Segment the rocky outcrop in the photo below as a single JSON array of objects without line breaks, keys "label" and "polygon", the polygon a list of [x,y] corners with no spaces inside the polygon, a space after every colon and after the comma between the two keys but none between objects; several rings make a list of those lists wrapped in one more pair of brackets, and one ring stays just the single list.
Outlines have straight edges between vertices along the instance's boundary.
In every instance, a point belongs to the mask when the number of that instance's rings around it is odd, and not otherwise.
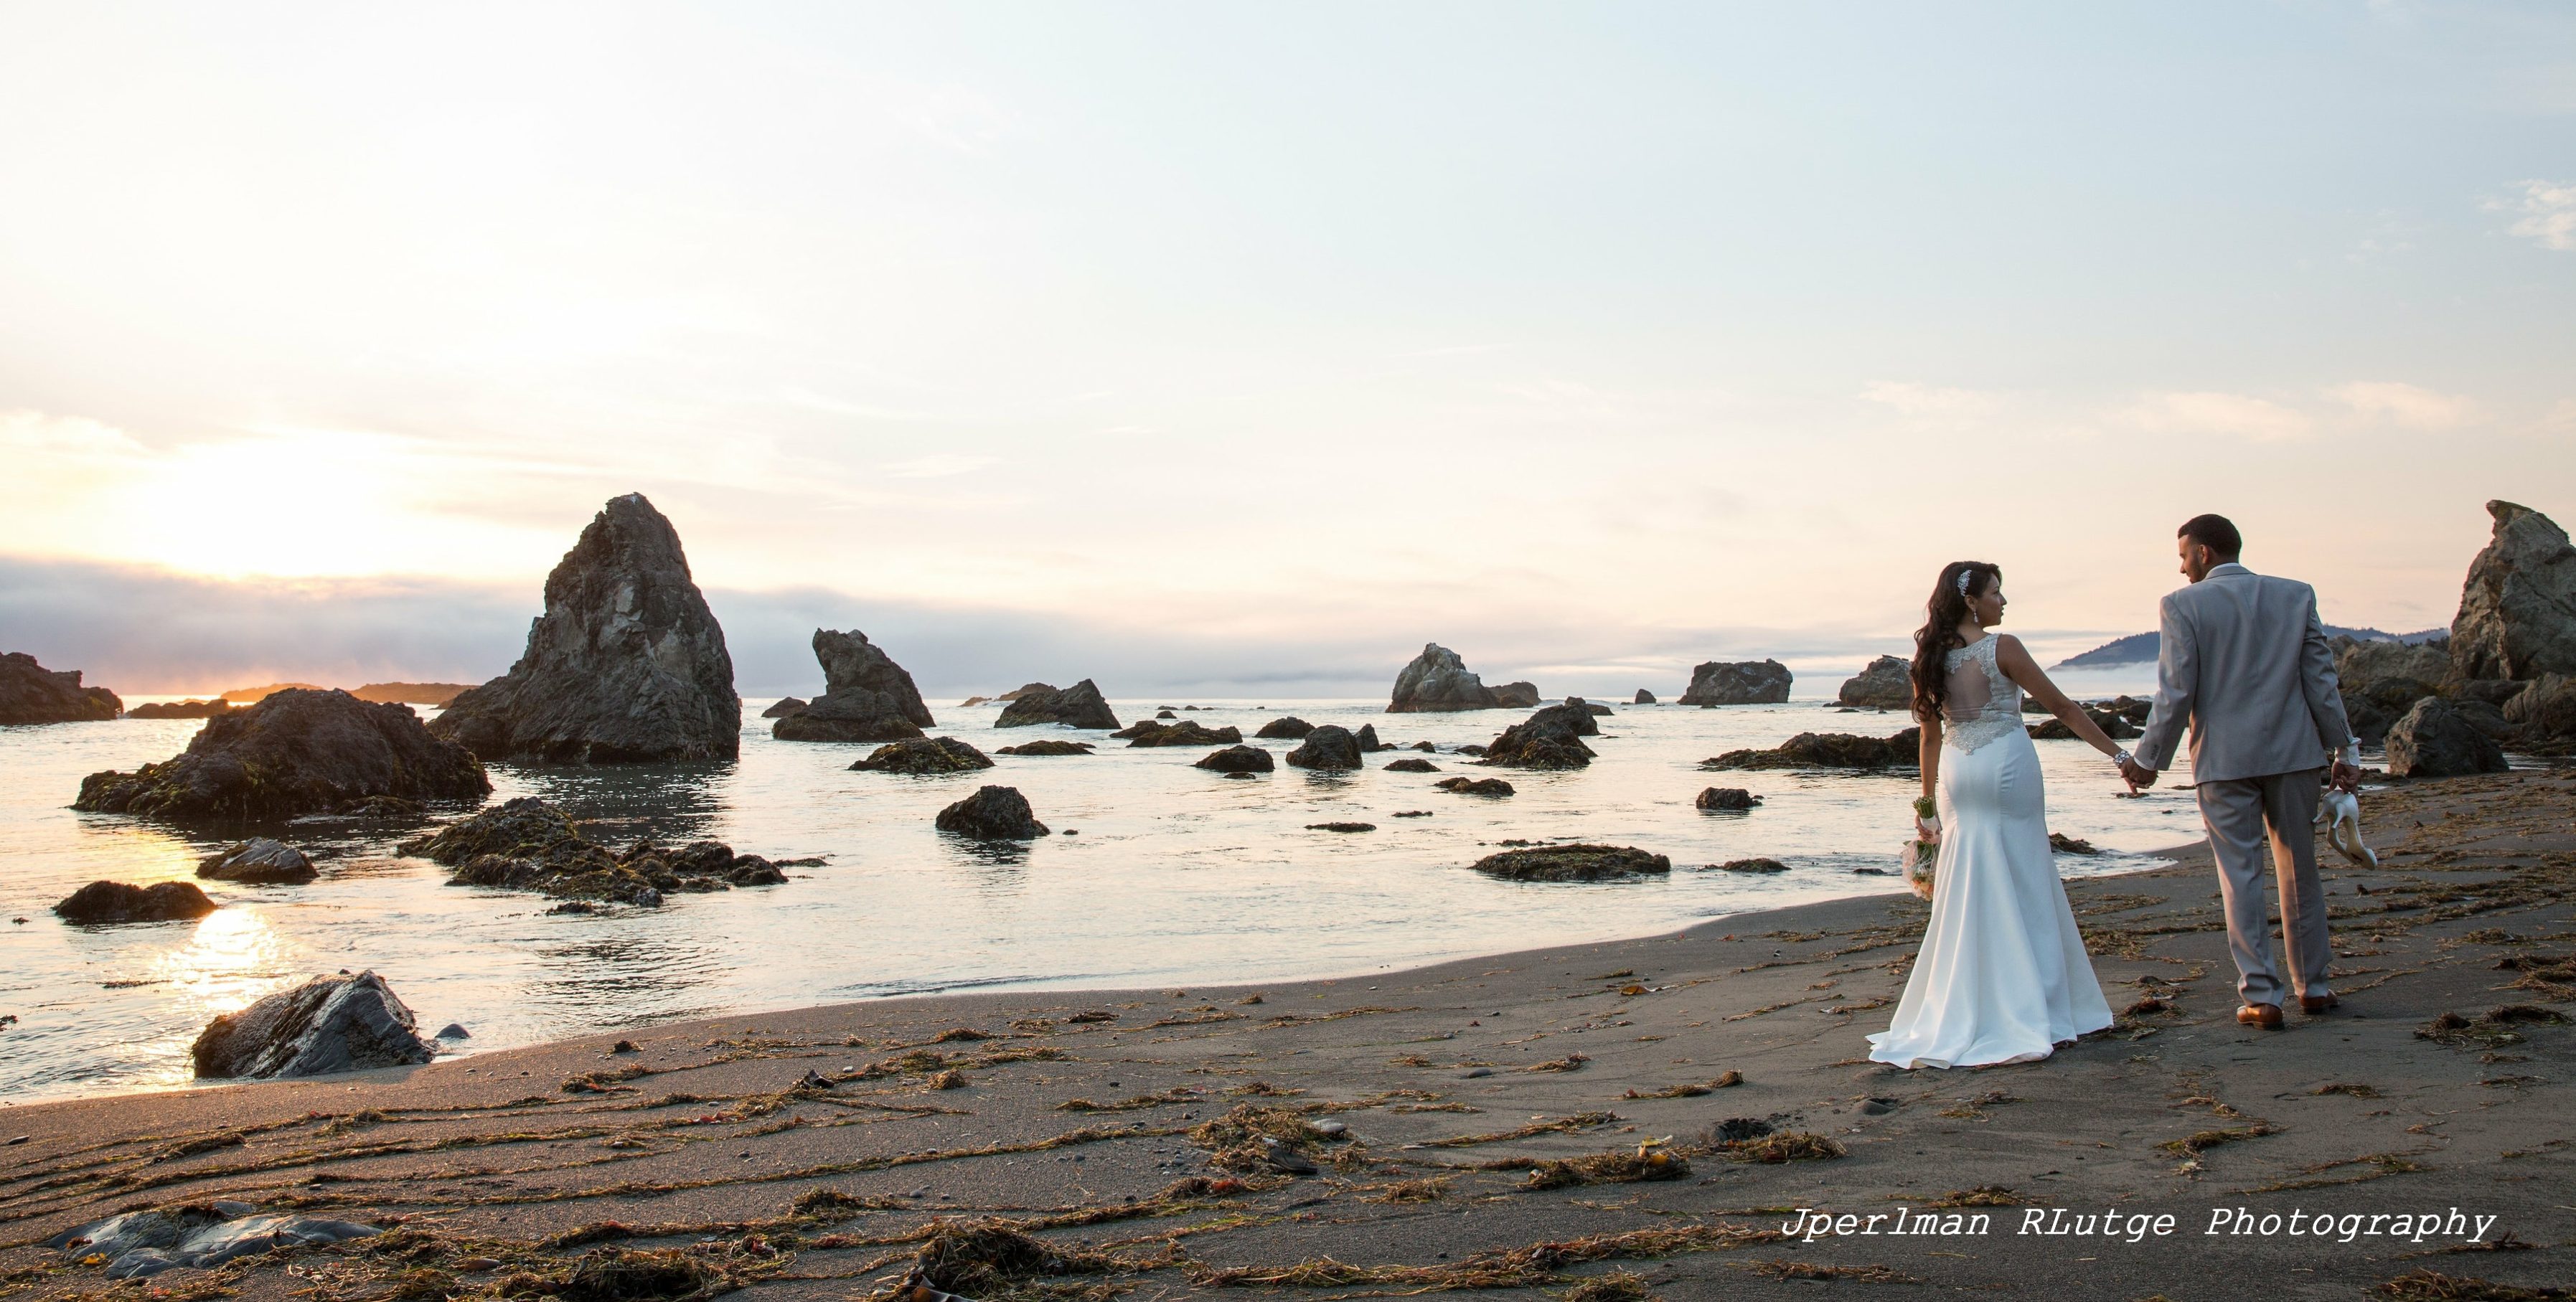
[{"label": "rocky outcrop", "polygon": [[1541,698],[1537,688],[1525,680],[1496,686],[1492,689],[1498,708],[1534,708],[1539,705]]},{"label": "rocky outcrop", "polygon": [[1384,771],[1424,773],[1440,771],[1438,766],[1430,761],[1418,758],[1401,758],[1382,766]]},{"label": "rocky outcrop", "polygon": [[0,655],[0,725],[114,720],[123,708],[118,696],[104,688],[81,686],[81,670],[50,671],[43,668],[31,654],[14,652]]},{"label": "rocky outcrop", "polygon": [[2511,727],[2517,748],[2544,755],[2564,755],[2576,751],[2576,676],[2547,673],[2507,700],[2501,713]]},{"label": "rocky outcrop", "polygon": [[472,688],[472,684],[395,682],[367,683],[351,693],[363,701],[399,703],[443,708],[457,696]]},{"label": "rocky outcrop", "polygon": [[1485,857],[1472,865],[1474,870],[1507,880],[1541,882],[1589,882],[1669,873],[1672,869],[1668,857],[1633,848],[1588,844],[1568,844],[1509,850]]},{"label": "rocky outcrop", "polygon": [[1448,790],[1458,794],[1486,796],[1509,796],[1515,794],[1515,788],[1508,782],[1500,778],[1471,779],[1463,776],[1443,779],[1433,784],[1434,788]]},{"label": "rocky outcrop", "polygon": [[1909,728],[1885,739],[1834,733],[1800,733],[1776,748],[1734,750],[1702,762],[1702,768],[1714,770],[1871,769],[1915,766],[1919,761],[1919,729]]},{"label": "rocky outcrop", "polygon": [[1589,702],[1581,698],[1567,698],[1566,703],[1579,706],[1595,717],[1612,717],[1615,713],[1611,707],[1601,703]]},{"label": "rocky outcrop", "polygon": [[234,707],[219,698],[201,700],[195,699],[172,702],[145,703],[136,705],[127,710],[125,717],[132,719],[205,719],[230,712]]},{"label": "rocky outcrop", "polygon": [[[2135,738],[2140,731],[2124,715],[2084,705],[2085,715],[2109,737],[2115,740]],[[2041,723],[2029,726],[2026,732],[2035,740],[2055,740],[2074,739],[2077,733],[2062,720],[2053,717]]]},{"label": "rocky outcrop", "polygon": [[1362,762],[1359,745],[1351,732],[1336,725],[1322,725],[1309,732],[1301,745],[1289,752],[1283,761],[1290,766],[1320,771],[1334,771],[1358,769]]},{"label": "rocky outcrop", "polygon": [[271,838],[261,837],[232,845],[225,850],[203,858],[195,872],[197,877],[248,884],[305,884],[317,879],[318,871],[303,852]]},{"label": "rocky outcrop", "polygon": [[1761,804],[1763,799],[1742,788],[1728,788],[1710,787],[1703,790],[1694,800],[1695,808],[1706,811],[1719,811],[1736,812],[1747,811]]},{"label": "rocky outcrop", "polygon": [[2565,531],[2543,514],[2510,502],[2490,501],[2486,507],[2495,524],[2490,544],[2473,561],[2464,586],[2460,608],[2452,624],[2449,651],[2454,676],[2463,679],[2534,679],[2545,673],[2576,674],[2576,550]]},{"label": "rocky outcrop", "polygon": [[88,812],[127,813],[177,819],[281,819],[322,812],[377,796],[416,801],[478,801],[491,790],[482,766],[464,747],[432,735],[407,705],[362,702],[342,690],[290,690],[269,696],[253,706],[209,719],[179,756],[128,773],[109,771],[86,776],[73,808]]},{"label": "rocky outcrop", "polygon": [[1267,750],[1247,745],[1238,744],[1213,752],[1195,763],[1193,767],[1227,774],[1240,773],[1272,772],[1275,768],[1274,758]]},{"label": "rocky outcrop", "polygon": [[317,977],[293,989],[272,994],[239,1011],[213,1019],[192,1045],[196,1074],[200,1079],[267,1079],[297,1077],[430,1062],[435,1047],[417,1034],[413,1014],[376,973],[368,971],[359,974]]},{"label": "rocky outcrop", "polygon": [[1561,770],[1587,767],[1596,754],[1579,738],[1598,734],[1598,725],[1580,697],[1567,702],[1542,708],[1520,723],[1508,728],[1488,745],[1480,763],[1495,766]]},{"label": "rocky outcrop", "polygon": [[1774,704],[1788,701],[1793,679],[1791,671],[1774,659],[1747,662],[1706,662],[1695,666],[1690,686],[1679,699],[1679,704],[1708,707],[1742,704]]},{"label": "rocky outcrop", "polygon": [[936,738],[912,738],[880,746],[868,756],[849,765],[850,770],[920,775],[956,773],[992,768],[994,763],[975,747],[957,738],[944,736]]},{"label": "rocky outcrop", "polygon": [[52,911],[69,923],[98,925],[195,919],[215,911],[219,907],[192,883],[177,881],[157,883],[148,887],[110,881],[95,881],[54,905]]},{"label": "rocky outcrop", "polygon": [[1658,704],[1657,699],[1651,691],[1641,688],[1635,694],[1632,703],[1639,705],[1649,705]]},{"label": "rocky outcrop", "polygon": [[1051,723],[1086,729],[1118,729],[1119,722],[1092,680],[1084,679],[1072,687],[1059,690],[1043,684],[1032,684],[1006,696],[1009,702],[996,721],[996,728],[1039,725]]},{"label": "rocky outcrop", "polygon": [[237,1259],[292,1248],[320,1247],[381,1233],[376,1227],[325,1218],[259,1213],[253,1204],[229,1200],[188,1202],[155,1209],[129,1211],[108,1219],[66,1230],[44,1241],[46,1246],[66,1252],[82,1264],[98,1262],[109,1280],[146,1279],[172,1269],[212,1270]]},{"label": "rocky outcrop", "polygon": [[1789,872],[1788,866],[1778,860],[1766,857],[1753,857],[1725,862],[1712,866],[1718,870],[1732,872],[1766,874]]},{"label": "rocky outcrop", "polygon": [[1182,721],[1168,725],[1148,720],[1111,734],[1115,738],[1127,739],[1131,747],[1229,745],[1242,742],[1241,729],[1231,726],[1211,730],[1195,721]]},{"label": "rocky outcrop", "polygon": [[1837,697],[1840,705],[1862,709],[1910,709],[1912,703],[1911,668],[1908,661],[1892,656],[1880,656],[1873,660],[1856,676],[1842,684]]},{"label": "rocky outcrop", "polygon": [[1048,739],[1043,739],[1015,745],[998,748],[996,754],[1033,757],[1084,755],[1092,754],[1095,748],[1093,743]]},{"label": "rocky outcrop", "polygon": [[277,693],[290,690],[309,690],[313,691],[330,690],[321,685],[303,682],[279,682],[249,688],[231,689],[221,694],[221,699],[236,706],[245,706],[255,704]]},{"label": "rocky outcrop", "polygon": [[924,728],[936,725],[910,675],[860,632],[816,629],[811,646],[826,675],[826,691],[802,709],[778,718],[772,735],[780,740],[827,742],[892,741],[922,737]]},{"label": "rocky outcrop", "polygon": [[1497,708],[1502,704],[1493,690],[1484,686],[1478,676],[1468,670],[1456,653],[1434,643],[1429,645],[1398,674],[1387,713],[1444,712]]},{"label": "rocky outcrop", "polygon": [[948,806],[936,816],[935,825],[939,831],[979,839],[1025,840],[1050,834],[1050,829],[1036,819],[1028,802],[1015,788],[989,785],[980,789],[972,796]]},{"label": "rocky outcrop", "polygon": [[772,719],[784,718],[806,708],[811,703],[804,699],[790,696],[782,698],[764,710],[760,717]]},{"label": "rocky outcrop", "polygon": [[1373,724],[1364,724],[1352,733],[1354,742],[1364,754],[1396,749],[1394,744],[1380,740]]},{"label": "rocky outcrop", "polygon": [[2390,725],[2409,710],[2416,700],[2441,693],[2451,669],[2451,659],[2443,647],[2385,641],[2360,641],[2341,637],[2336,640],[2335,669],[2346,714],[2355,734],[2366,743],[2378,744]]},{"label": "rocky outcrop", "polygon": [[2427,697],[2417,701],[2389,730],[2386,739],[2386,772],[2395,777],[2440,777],[2504,771],[2508,766],[2500,746],[2459,712],[2452,703],[2440,697]]},{"label": "rocky outcrop", "polygon": [[1287,716],[1265,723],[1254,734],[1256,738],[1295,740],[1302,739],[1314,730],[1314,725],[1293,716]]},{"label": "rocky outcrop", "polygon": [[508,673],[456,697],[430,728],[486,759],[556,764],[583,764],[729,759],[737,757],[742,713],[723,633],[690,574],[678,534],[640,493],[608,501],[546,579],[544,613],[533,621],[525,651]]},{"label": "rocky outcrop", "polygon": [[1013,702],[1029,695],[1051,693],[1057,689],[1043,683],[1030,683],[988,699],[1005,703]]},{"label": "rocky outcrop", "polygon": [[620,853],[590,839],[561,811],[534,797],[521,797],[399,846],[402,853],[419,855],[455,869],[447,884],[534,892],[565,899],[659,907],[668,893],[705,892],[784,882],[783,865],[755,855],[737,855],[723,842],[701,841],[670,849],[644,839]]}]

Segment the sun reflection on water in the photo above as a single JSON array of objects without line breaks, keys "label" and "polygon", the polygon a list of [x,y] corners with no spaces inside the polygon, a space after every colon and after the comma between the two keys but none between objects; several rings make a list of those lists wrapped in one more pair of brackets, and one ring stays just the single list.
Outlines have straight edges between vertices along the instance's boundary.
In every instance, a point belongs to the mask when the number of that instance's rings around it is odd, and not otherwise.
[{"label": "sun reflection on water", "polygon": [[273,928],[258,907],[236,904],[202,917],[187,945],[151,958],[150,972],[190,1006],[198,1022],[245,1007],[277,986],[293,972],[288,960],[292,945]]}]

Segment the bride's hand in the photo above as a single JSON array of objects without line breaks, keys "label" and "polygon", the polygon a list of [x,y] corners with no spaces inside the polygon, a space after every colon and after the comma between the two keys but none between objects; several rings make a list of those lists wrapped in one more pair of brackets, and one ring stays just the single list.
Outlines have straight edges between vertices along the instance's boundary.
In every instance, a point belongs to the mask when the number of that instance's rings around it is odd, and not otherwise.
[{"label": "bride's hand", "polygon": [[1914,820],[1918,840],[1929,842],[1937,842],[1941,834],[1941,828],[1937,817],[1929,819],[1917,815]]}]

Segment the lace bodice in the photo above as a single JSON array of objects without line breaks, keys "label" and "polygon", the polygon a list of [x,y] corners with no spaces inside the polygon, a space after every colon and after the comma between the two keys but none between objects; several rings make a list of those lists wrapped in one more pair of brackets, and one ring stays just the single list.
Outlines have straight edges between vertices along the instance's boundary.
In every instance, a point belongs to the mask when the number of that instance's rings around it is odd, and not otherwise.
[{"label": "lace bodice", "polygon": [[1948,693],[1943,708],[1945,744],[1968,753],[2021,728],[2021,691],[2000,669],[1996,660],[1999,638],[1991,634],[1974,643],[1947,653]]}]

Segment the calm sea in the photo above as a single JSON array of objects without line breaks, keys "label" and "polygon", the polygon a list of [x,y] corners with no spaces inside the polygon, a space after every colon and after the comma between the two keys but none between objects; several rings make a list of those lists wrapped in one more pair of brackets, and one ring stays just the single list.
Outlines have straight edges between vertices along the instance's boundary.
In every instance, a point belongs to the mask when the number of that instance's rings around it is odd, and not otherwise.
[{"label": "calm sea", "polygon": [[[767,857],[826,856],[782,886],[676,897],[663,909],[552,916],[543,897],[443,886],[444,870],[328,824],[293,829],[324,875],[298,888],[201,883],[223,908],[198,922],[92,928],[64,925],[49,907],[88,881],[184,879],[220,841],[122,817],[68,810],[84,773],[162,759],[182,749],[198,722],[137,720],[0,729],[0,1008],[0,1099],[8,1102],[186,1085],[191,1041],[209,1018],[315,973],[372,968],[384,974],[429,1031],[453,1020],[471,1029],[468,1052],[676,1018],[969,988],[1205,984],[1364,974],[1445,958],[1657,933],[1744,910],[1898,889],[1887,869],[1907,828],[1911,778],[1695,771],[1701,758],[1815,729],[1887,734],[1906,722],[1896,714],[1839,714],[1820,701],[1710,710],[1613,704],[1589,770],[1561,774],[1479,769],[1443,752],[1439,775],[1382,772],[1394,752],[1347,776],[1291,770],[1235,781],[1192,768],[1202,748],[1140,748],[1058,728],[994,730],[998,706],[935,708],[941,728],[987,749],[1052,734],[1104,742],[1089,758],[999,758],[986,773],[919,779],[846,770],[871,747],[774,742],[750,700],[739,763],[584,770],[493,768],[494,801],[528,793],[668,839],[710,837]],[[2185,792],[2121,800],[2107,762],[2077,742],[2041,742],[2053,826],[2113,853],[2060,859],[2067,876],[2137,870],[2199,831]],[[1121,720],[1150,717],[1157,705],[1208,707],[1182,717],[1250,732],[1278,714],[1377,729],[1389,742],[1482,743],[1523,712],[1388,716],[1373,702],[1119,700]],[[1488,880],[1467,867],[1503,839],[1574,838],[1640,846],[1672,857],[1670,879],[1595,885],[1527,885]],[[1057,834],[1018,851],[975,848],[933,831],[935,811],[989,781],[1018,787]],[[1766,801],[1749,815],[1700,813],[1691,800],[1710,784],[1748,786]],[[1430,784],[1453,773],[1506,776],[1519,794],[1497,800],[1455,796]],[[1695,870],[1758,854],[1792,866],[1770,877]],[[2087,695],[2139,689],[2137,678],[2091,674],[2066,683]],[[1376,823],[1367,834],[1305,830],[1326,820]]]}]

